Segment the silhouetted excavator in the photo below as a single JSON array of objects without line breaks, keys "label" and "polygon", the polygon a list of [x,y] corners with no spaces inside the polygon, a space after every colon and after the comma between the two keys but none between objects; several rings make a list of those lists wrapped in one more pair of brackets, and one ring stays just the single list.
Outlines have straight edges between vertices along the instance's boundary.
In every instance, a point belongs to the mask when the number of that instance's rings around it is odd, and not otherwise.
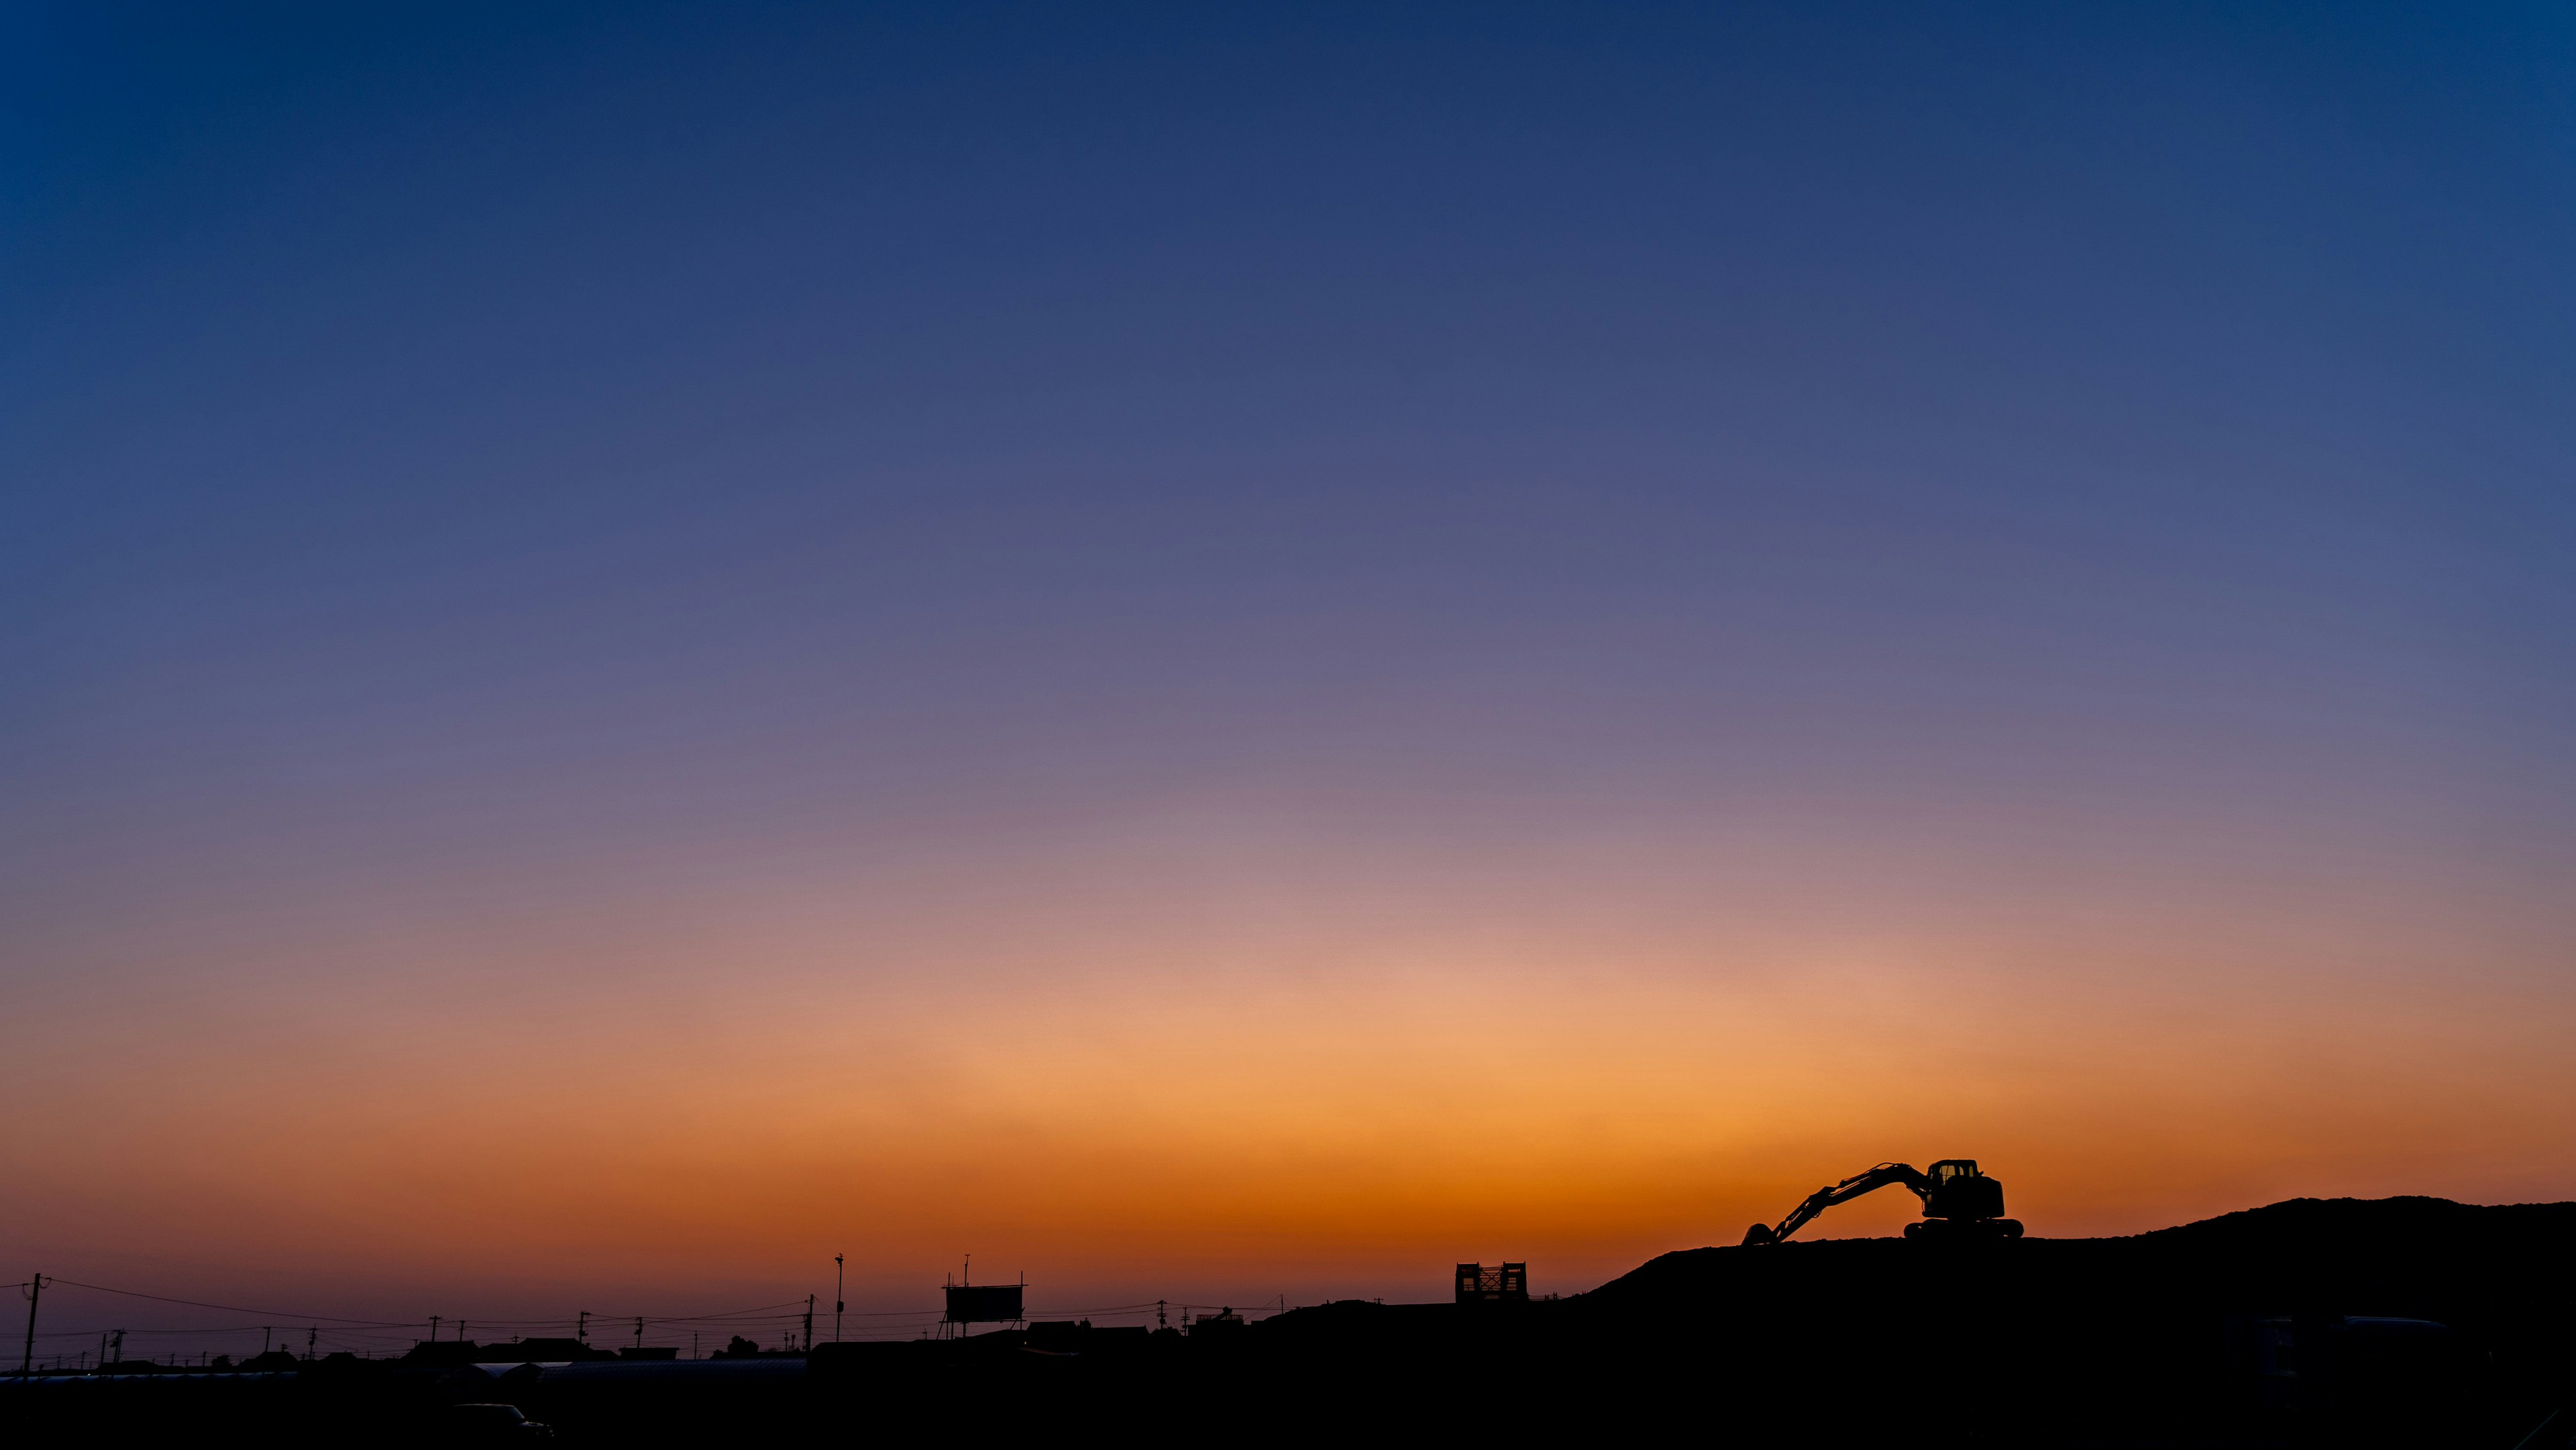
[{"label": "silhouetted excavator", "polygon": [[1988,1241],[2020,1238],[2024,1225],[2002,1216],[2004,1206],[2000,1181],[1982,1174],[1974,1160],[1940,1160],[1925,1174],[1903,1163],[1884,1163],[1813,1193],[1776,1226],[1752,1225],[1743,1242],[1746,1247],[1781,1242],[1824,1210],[1891,1184],[1902,1185],[1922,1199],[1924,1220],[1905,1226],[1905,1237],[1938,1241]]}]

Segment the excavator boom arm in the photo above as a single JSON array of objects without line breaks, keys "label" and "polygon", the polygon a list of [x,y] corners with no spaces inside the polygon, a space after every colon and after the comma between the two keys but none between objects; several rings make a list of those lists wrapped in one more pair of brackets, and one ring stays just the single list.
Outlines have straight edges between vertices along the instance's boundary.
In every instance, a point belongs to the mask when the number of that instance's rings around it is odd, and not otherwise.
[{"label": "excavator boom arm", "polygon": [[1927,1197],[1933,1187],[1931,1178],[1904,1163],[1882,1163],[1860,1174],[1815,1191],[1776,1226],[1764,1231],[1759,1225],[1746,1242],[1779,1242],[1825,1210],[1892,1184],[1905,1186],[1919,1197]]}]

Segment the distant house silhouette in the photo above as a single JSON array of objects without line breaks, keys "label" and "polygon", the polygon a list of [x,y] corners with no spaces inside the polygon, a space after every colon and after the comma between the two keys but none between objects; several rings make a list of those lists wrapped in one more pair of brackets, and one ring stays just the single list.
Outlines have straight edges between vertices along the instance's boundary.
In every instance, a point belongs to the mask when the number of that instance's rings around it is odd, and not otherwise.
[{"label": "distant house silhouette", "polygon": [[506,1343],[483,1345],[477,1363],[519,1362],[524,1363],[577,1362],[613,1360],[617,1355],[574,1338],[555,1337],[514,1340]]},{"label": "distant house silhouette", "polygon": [[1221,1309],[1220,1314],[1213,1316],[1202,1316],[1189,1326],[1189,1333],[1194,1337],[1211,1334],[1222,1334],[1245,1328],[1246,1321],[1229,1306]]},{"label": "distant house silhouette", "polygon": [[[1095,1355],[1139,1352],[1149,1345],[1155,1330],[1145,1325],[1097,1326],[1087,1319],[1078,1321],[1032,1321],[1026,1331],[1025,1347],[1041,1354],[1072,1354]],[[1175,1331],[1164,1331],[1177,1338]]]}]

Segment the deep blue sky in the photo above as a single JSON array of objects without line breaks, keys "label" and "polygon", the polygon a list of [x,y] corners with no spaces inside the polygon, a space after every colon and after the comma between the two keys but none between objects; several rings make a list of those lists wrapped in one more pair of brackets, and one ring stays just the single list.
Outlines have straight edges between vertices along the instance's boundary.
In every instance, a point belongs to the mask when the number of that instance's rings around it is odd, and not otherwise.
[{"label": "deep blue sky", "polygon": [[[1257,875],[1282,834],[1351,865],[1313,898],[1405,881],[1398,862],[1538,900],[1558,867],[1510,852],[1547,837],[1680,842],[1730,821],[1797,841],[1772,900],[1827,914],[1909,882],[2010,914],[2018,871],[2055,870],[2152,918],[2257,918],[2276,899],[2315,968],[2341,959],[2307,876],[2427,933],[2387,971],[2518,981],[2496,1019],[2564,1013],[2576,728],[2576,16],[2562,5],[1964,7],[17,7],[0,46],[0,995],[15,1030],[57,1034],[208,971],[245,993],[355,974],[386,936],[482,922],[497,960],[539,916],[558,945],[698,890],[725,921],[928,854],[976,880],[940,911],[1009,913],[1007,882],[1144,816]],[[29,1086],[57,1106],[92,1100],[105,1058]]]},{"label": "deep blue sky", "polygon": [[588,839],[776,829],[861,808],[973,830],[990,816],[1105,809],[1178,782],[1596,800],[1611,814],[1788,795],[1871,816],[1926,797],[2073,808],[2269,793],[2288,811],[2425,812],[2453,839],[2557,837],[2570,801],[2576,209],[2570,22],[2550,9],[1584,10],[459,9],[67,10],[21,13],[8,54],[0,385],[10,875],[42,898],[81,901],[138,871],[340,870],[349,848],[581,854]]}]

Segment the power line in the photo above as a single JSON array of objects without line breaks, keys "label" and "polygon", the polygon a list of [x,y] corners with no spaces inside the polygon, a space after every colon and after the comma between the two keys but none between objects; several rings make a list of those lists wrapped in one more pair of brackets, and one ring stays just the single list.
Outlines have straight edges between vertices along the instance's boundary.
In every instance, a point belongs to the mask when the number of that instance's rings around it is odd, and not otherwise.
[{"label": "power line", "polygon": [[[347,1329],[407,1330],[419,1327],[428,1321],[383,1321],[256,1308],[180,1298],[47,1276],[45,1282],[164,1303],[261,1316],[274,1320],[304,1319],[308,1324],[327,1323]],[[763,1316],[794,1317],[779,1313],[803,1306],[803,1299],[699,1314],[641,1315],[647,1324],[688,1323],[751,1319]],[[556,1327],[577,1323],[576,1317],[536,1319],[477,1319],[473,1322],[504,1328]],[[898,1315],[931,1311],[886,1311]]]},{"label": "power line", "polygon": [[[459,1322],[442,1315],[434,1321],[384,1321],[237,1306],[45,1276],[41,1282],[159,1303],[260,1317],[261,1324],[133,1329],[132,1335],[167,1338],[221,1336],[268,1329],[276,1322],[302,1320],[312,1326],[331,1325],[330,1344],[387,1349],[436,1322]],[[753,1332],[801,1326],[811,1306],[801,1299],[763,1305],[693,1314],[604,1316],[637,1321],[639,1336],[674,1332],[681,1327]],[[939,1309],[925,1308],[849,1312],[847,1318],[871,1322],[850,1326],[865,1338],[877,1339],[925,1333],[945,1318]],[[1032,1309],[1029,1318],[1081,1318],[1141,1315],[1165,1306],[1205,1312],[1228,1305],[1144,1301],[1125,1305]],[[581,1315],[561,1318],[480,1318],[469,1321],[487,1333],[506,1332],[522,1337],[547,1330],[562,1331],[579,1325]],[[35,1339],[82,1339],[102,1331],[96,1328],[39,1331],[31,1322],[27,1336],[30,1354]],[[1279,1312],[1255,1302],[1241,1312],[1260,1314]],[[23,1290],[37,1280],[8,1286]]]},{"label": "power line", "polygon": [[309,1322],[328,1322],[345,1326],[393,1329],[410,1327],[412,1321],[372,1321],[258,1309],[188,1300],[50,1277],[45,1282],[161,1302],[222,1310],[226,1312],[261,1315],[276,1319],[302,1318]]}]

